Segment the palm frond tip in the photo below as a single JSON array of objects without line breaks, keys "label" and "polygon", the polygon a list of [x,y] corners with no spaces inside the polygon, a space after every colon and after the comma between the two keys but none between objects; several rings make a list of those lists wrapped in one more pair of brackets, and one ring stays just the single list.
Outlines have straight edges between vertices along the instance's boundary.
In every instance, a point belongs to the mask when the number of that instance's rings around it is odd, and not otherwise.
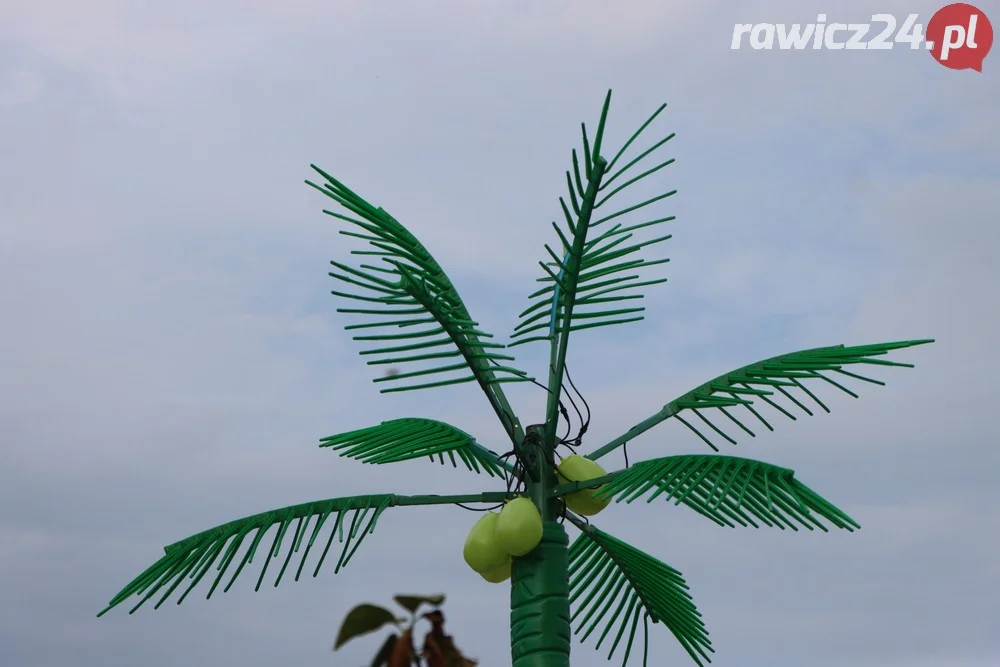
[{"label": "palm frond tip", "polygon": [[569,552],[570,600],[573,610],[570,622],[580,622],[574,632],[584,643],[597,628],[603,625],[603,630],[596,643],[596,649],[614,632],[614,637],[607,659],[612,657],[627,633],[627,640],[622,665],[626,664],[632,651],[640,617],[643,622],[643,666],[648,662],[648,621],[661,622],[665,625],[699,666],[711,661],[707,653],[714,653],[700,613],[696,608],[681,573],[649,555],[591,526],[586,526],[584,531],[571,545]]},{"label": "palm frond tip", "polygon": [[436,459],[444,465],[446,456],[455,467],[460,460],[469,470],[478,473],[482,471],[492,477],[502,477],[503,473],[499,464],[497,455],[477,443],[472,436],[448,424],[434,420],[414,418],[404,418],[384,422],[376,426],[327,437],[321,440],[321,447],[328,447],[337,451],[340,455],[367,463],[378,464],[398,462],[425,457]]},{"label": "palm frond tip", "polygon": [[[506,346],[486,340],[493,337],[477,327],[454,286],[432,255],[406,228],[383,209],[373,206],[330,175],[312,166],[326,181],[325,185],[308,184],[332,199],[357,217],[327,210],[327,214],[356,226],[360,231],[341,230],[341,234],[366,241],[373,250],[354,250],[351,254],[378,259],[378,263],[363,263],[356,267],[334,261],[331,276],[355,290],[351,292],[333,291],[334,295],[363,303],[364,308],[338,308],[338,312],[369,317],[366,322],[346,326],[347,330],[364,332],[387,328],[397,329],[399,333],[358,333],[353,339],[376,345],[360,354],[374,356],[369,365],[418,365],[416,370],[375,378],[376,383],[412,380],[418,383],[382,389],[384,393],[478,381],[484,388],[506,382],[530,381],[527,374],[506,364],[514,358],[500,353]],[[416,379],[439,375],[441,379],[424,382]]]},{"label": "palm frond tip", "polygon": [[633,192],[636,186],[674,162],[673,158],[664,160],[634,175],[634,171],[672,138],[671,134],[659,140],[615,172],[615,167],[625,153],[667,106],[663,104],[632,136],[609,162],[601,154],[611,94],[609,90],[598,124],[592,149],[586,129],[583,125],[583,174],[577,152],[572,150],[572,172],[565,172],[569,199],[559,198],[566,225],[552,224],[559,240],[558,250],[546,244],[545,249],[551,259],[540,264],[546,275],[539,279],[545,286],[530,295],[531,305],[519,315],[522,320],[514,330],[512,346],[540,340],[549,340],[564,332],[643,320],[644,306],[623,304],[643,298],[637,289],[664,282],[665,278],[641,280],[643,269],[670,261],[664,258],[649,261],[636,255],[641,251],[669,239],[669,234],[652,237],[637,236],[675,218],[669,216],[630,222],[619,221],[593,238],[588,236],[592,229],[662,201],[677,191],[666,191],[641,201],[631,200],[613,213],[602,215],[605,205]]},{"label": "palm frond tip", "polygon": [[[813,415],[809,402],[829,413],[830,409],[805,383],[819,380],[855,398],[859,395],[833,378],[854,380],[884,386],[885,382],[845,369],[846,366],[859,365],[912,368],[913,364],[892,361],[880,358],[891,351],[931,343],[932,338],[855,346],[841,345],[803,350],[769,358],[724,374],[670,401],[657,413],[614,440],[592,452],[587,457],[596,460],[623,445],[657,424],[672,418],[681,423],[715,451],[720,451],[712,437],[718,437],[735,446],[737,439],[716,423],[720,415],[750,437],[756,437],[755,432],[738,416],[737,409],[743,409],[771,432],[774,428],[758,409],[766,405],[792,421],[798,419],[792,410],[798,409],[807,416]],[[792,404],[791,410],[774,400],[779,395]]]},{"label": "palm frond tip", "polygon": [[766,404],[787,418],[796,420],[795,414],[770,398],[778,393],[809,417],[814,414],[806,403],[810,401],[829,414],[830,409],[803,383],[808,380],[820,380],[855,398],[859,395],[832,378],[833,374],[846,378],[884,386],[884,382],[843,368],[850,365],[869,365],[912,368],[912,364],[891,361],[878,358],[891,351],[931,342],[929,339],[847,347],[842,345],[800,351],[771,358],[742,368],[717,378],[671,402],[665,408],[707,444],[717,451],[716,447],[697,426],[687,421],[679,413],[688,410],[716,434],[732,444],[736,444],[736,440],[712,422],[699,410],[714,408],[751,437],[755,437],[754,432],[726,409],[732,407],[743,407],[767,429],[773,431],[773,427],[755,408],[757,401]]},{"label": "palm frond tip", "polygon": [[[294,554],[303,551],[293,578],[298,580],[316,539],[332,514],[336,515],[329,537],[313,572],[315,577],[324,562],[336,536],[343,545],[335,569],[335,573],[347,564],[365,537],[374,531],[376,523],[384,510],[393,504],[394,495],[377,495],[345,497],[291,506],[230,522],[165,547],[165,555],[122,589],[98,615],[102,614],[136,594],[143,597],[128,613],[133,613],[161,590],[167,588],[153,608],[159,608],[186,579],[190,582],[177,601],[179,605],[216,563],[216,576],[206,596],[211,597],[248,537],[253,536],[239,564],[223,590],[228,591],[245,566],[253,561],[266,534],[275,528],[273,540],[261,559],[263,564],[254,590],[259,590],[270,563],[280,555],[282,547],[286,546],[286,555],[274,583],[279,584]],[[294,524],[294,532],[289,540],[289,530]]]},{"label": "palm frond tip", "polygon": [[820,519],[824,519],[835,527],[851,531],[861,527],[852,518],[796,479],[792,470],[745,458],[715,455],[680,455],[639,462],[613,475],[594,495],[628,503],[646,495],[649,503],[659,497],[685,505],[723,526],[758,526],[754,519],[769,527],[798,529],[798,524],[810,530],[817,528],[829,531]]}]

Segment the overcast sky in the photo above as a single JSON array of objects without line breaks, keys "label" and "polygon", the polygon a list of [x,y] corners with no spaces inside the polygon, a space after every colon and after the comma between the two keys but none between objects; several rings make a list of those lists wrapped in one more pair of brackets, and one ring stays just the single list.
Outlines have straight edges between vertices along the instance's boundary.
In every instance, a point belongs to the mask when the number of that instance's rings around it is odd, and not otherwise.
[{"label": "overcast sky", "polygon": [[[617,147],[662,101],[670,104],[658,127],[677,133],[661,185],[680,191],[670,200],[669,283],[648,290],[646,322],[577,336],[569,366],[594,415],[587,445],[597,447],[703,380],[766,357],[803,348],[931,337],[939,342],[894,355],[918,367],[881,372],[888,387],[861,386],[861,400],[826,391],[833,414],[776,423],[777,431],[722,451],[787,466],[863,524],[856,534],[719,528],[686,509],[663,504],[611,507],[594,522],[684,572],[711,632],[720,667],[982,667],[1000,665],[998,430],[988,403],[1000,376],[996,197],[1000,193],[999,54],[987,56],[982,74],[945,69],[923,51],[731,51],[733,23],[870,20],[870,3],[649,1],[459,2],[4,0],[0,13],[0,665],[13,666],[367,665],[378,639],[330,653],[341,616],[359,601],[387,602],[397,592],[447,593],[448,628],[482,667],[509,665],[507,587],[486,584],[463,564],[461,546],[476,515],[453,508],[391,510],[346,570],[255,592],[249,573],[225,596],[192,595],[183,605],[93,617],[121,587],[162,555],[162,546],[231,519],[300,502],[366,492],[438,493],[500,490],[497,482],[420,461],[375,469],[317,448],[318,438],[405,415],[444,419],[499,450],[506,444],[485,400],[468,386],[381,396],[338,315],[327,262],[350,249],[337,221],[320,213],[330,202],[303,184],[315,162],[406,224],[435,253],[486,330],[508,337],[535,284],[581,122],[595,123],[605,91],[614,88],[608,145]],[[710,451],[682,427],[662,425],[631,445],[631,459]],[[687,664],[688,658],[666,630],[655,627],[651,664]],[[540,420],[545,394],[527,387],[511,394],[524,424]],[[937,4],[883,0],[876,10],[928,20]],[[591,643],[574,646],[574,666],[608,664]],[[542,351],[526,350],[518,357],[533,373],[544,374]],[[1000,22],[1000,4],[980,2]]]}]

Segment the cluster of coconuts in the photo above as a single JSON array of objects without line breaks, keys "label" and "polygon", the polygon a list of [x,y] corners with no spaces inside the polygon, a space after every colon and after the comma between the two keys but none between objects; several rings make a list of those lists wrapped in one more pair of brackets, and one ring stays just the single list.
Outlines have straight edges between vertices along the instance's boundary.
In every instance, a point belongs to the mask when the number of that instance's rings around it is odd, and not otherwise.
[{"label": "cluster of coconuts", "polygon": [[[556,472],[559,484],[564,484],[572,482],[584,482],[602,477],[607,474],[601,466],[592,460],[582,456],[574,454],[563,459],[557,468]],[[597,514],[610,504],[610,499],[603,497],[599,498],[594,495],[601,487],[586,488],[567,494],[563,498],[567,508],[576,513],[583,516],[592,516]]]},{"label": "cluster of coconuts", "polygon": [[500,512],[487,512],[471,529],[464,546],[463,553],[466,563],[489,583],[500,583],[511,577],[512,558],[525,555],[537,546],[542,536],[542,521],[538,510],[530,499],[522,496],[507,501]]},{"label": "cluster of coconuts", "polygon": [[[463,550],[463,555],[467,564],[489,583],[500,583],[510,578],[513,558],[523,556],[533,550],[541,541],[543,529],[540,513],[532,501],[522,496],[507,501],[500,512],[488,512],[474,524],[467,537]],[[606,475],[605,471],[595,462],[582,456],[572,455],[562,460],[557,469],[557,478],[560,484],[587,481]],[[595,489],[583,489],[564,496],[567,508],[581,515],[592,516],[604,509],[609,503],[608,499],[594,497]]]}]

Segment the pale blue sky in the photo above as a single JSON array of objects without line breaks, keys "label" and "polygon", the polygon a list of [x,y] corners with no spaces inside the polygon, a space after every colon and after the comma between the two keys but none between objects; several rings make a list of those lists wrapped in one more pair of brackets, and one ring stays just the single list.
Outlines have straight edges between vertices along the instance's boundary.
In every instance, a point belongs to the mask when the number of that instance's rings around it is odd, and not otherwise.
[{"label": "pale blue sky", "polygon": [[[937,344],[895,355],[918,368],[882,373],[888,388],[862,387],[862,400],[830,395],[833,414],[790,422],[729,452],[786,466],[861,522],[860,533],[810,534],[722,529],[674,506],[611,508],[596,523],[684,572],[711,631],[719,667],[983,667],[1000,663],[997,431],[986,402],[1000,373],[994,346],[998,324],[996,192],[1000,192],[997,54],[987,57],[982,74],[944,69],[925,52],[733,52],[729,47],[734,22],[806,22],[835,8],[816,2],[548,2],[178,2],[9,0],[0,9],[0,657],[10,667],[366,664],[377,640],[329,653],[337,623],[349,607],[402,592],[446,592],[450,632],[483,667],[506,664],[508,589],[485,584],[461,562],[461,545],[476,516],[454,509],[390,511],[346,571],[255,593],[250,580],[209,602],[194,594],[182,606],[93,617],[119,588],[160,556],[161,546],[233,518],[295,503],[362,492],[462,492],[483,486],[476,476],[419,462],[369,469],[317,448],[318,438],[409,414],[444,419],[503,449],[486,400],[462,388],[381,397],[336,313],[327,261],[348,251],[323,197],[303,184],[313,161],[401,220],[435,253],[484,327],[506,338],[534,285],[581,120],[594,124],[607,88],[614,89],[608,141],[625,139],[662,101],[670,104],[659,126],[677,133],[662,184],[674,189],[667,283],[648,291],[646,323],[579,335],[569,355],[574,379],[595,411],[588,444],[594,448],[706,379],[767,356],[815,346],[935,337]],[[633,459],[707,450],[684,429],[665,424],[629,447]],[[682,649],[661,629],[652,638],[653,664],[687,664]],[[523,422],[534,422],[544,406],[539,391],[512,393]],[[892,1],[876,9],[928,20],[937,5]],[[843,0],[835,13],[847,23],[868,20],[868,3]],[[574,666],[607,664],[589,645],[574,647]],[[541,351],[518,349],[520,364],[542,374]],[[980,6],[999,21],[996,2]]]}]

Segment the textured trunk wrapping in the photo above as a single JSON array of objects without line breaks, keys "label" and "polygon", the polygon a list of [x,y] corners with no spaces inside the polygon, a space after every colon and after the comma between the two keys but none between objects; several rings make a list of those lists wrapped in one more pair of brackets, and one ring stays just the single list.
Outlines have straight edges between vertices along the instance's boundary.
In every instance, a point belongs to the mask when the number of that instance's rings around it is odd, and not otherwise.
[{"label": "textured trunk wrapping", "polygon": [[568,595],[568,537],[561,524],[550,520],[544,524],[542,542],[532,551],[523,557],[514,559],[512,571],[511,602],[511,643],[513,667],[568,667],[571,641],[570,613]]}]

